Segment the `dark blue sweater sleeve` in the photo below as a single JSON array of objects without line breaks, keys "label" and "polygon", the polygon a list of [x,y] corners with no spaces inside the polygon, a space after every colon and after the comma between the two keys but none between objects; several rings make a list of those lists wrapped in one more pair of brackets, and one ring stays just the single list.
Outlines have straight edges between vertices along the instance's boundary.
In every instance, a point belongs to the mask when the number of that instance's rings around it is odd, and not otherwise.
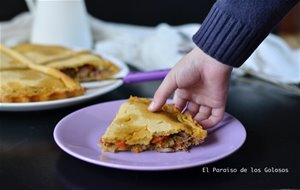
[{"label": "dark blue sweater sleeve", "polygon": [[299,0],[219,0],[216,1],[200,28],[193,37],[193,40],[196,45],[212,57],[223,63],[234,67],[238,67],[244,63],[245,61],[266,37],[274,27],[288,12],[292,7],[296,5]]}]

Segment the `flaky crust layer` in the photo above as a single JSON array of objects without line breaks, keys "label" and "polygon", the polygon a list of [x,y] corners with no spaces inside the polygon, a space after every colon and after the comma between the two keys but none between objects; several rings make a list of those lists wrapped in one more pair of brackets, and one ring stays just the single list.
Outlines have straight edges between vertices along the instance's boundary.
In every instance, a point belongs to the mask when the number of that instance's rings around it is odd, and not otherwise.
[{"label": "flaky crust layer", "polygon": [[28,69],[2,70],[0,72],[0,91],[1,89],[0,97],[0,102],[25,102],[44,101],[67,98],[82,95],[84,94],[85,90],[80,84],[76,82],[61,72],[55,69],[40,65],[37,65],[33,63],[27,58],[23,56],[19,53],[13,50],[2,45],[0,46],[1,55],[7,57],[15,62],[25,65]]},{"label": "flaky crust layer", "polygon": [[[70,49],[58,46],[51,46],[31,44],[22,44],[13,48],[26,57],[31,60],[36,64],[41,65],[45,65],[51,68],[57,69],[63,72],[75,80],[81,82],[86,81],[99,80],[104,79],[111,78],[120,71],[120,68],[110,61],[105,59],[101,56],[97,55],[90,51],[74,51]],[[15,68],[20,68],[20,65],[10,65],[10,67]],[[7,70],[9,66],[5,66]]]}]

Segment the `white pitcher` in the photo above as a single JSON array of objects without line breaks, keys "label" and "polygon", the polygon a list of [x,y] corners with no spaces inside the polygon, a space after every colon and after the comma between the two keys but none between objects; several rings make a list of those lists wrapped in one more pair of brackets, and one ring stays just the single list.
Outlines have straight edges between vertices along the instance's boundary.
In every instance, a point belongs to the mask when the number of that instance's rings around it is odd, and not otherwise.
[{"label": "white pitcher", "polygon": [[84,0],[26,0],[27,5],[34,16],[34,20],[30,39],[31,43],[53,45],[60,45],[64,46],[88,49],[92,49],[92,39],[90,27],[88,17]]}]

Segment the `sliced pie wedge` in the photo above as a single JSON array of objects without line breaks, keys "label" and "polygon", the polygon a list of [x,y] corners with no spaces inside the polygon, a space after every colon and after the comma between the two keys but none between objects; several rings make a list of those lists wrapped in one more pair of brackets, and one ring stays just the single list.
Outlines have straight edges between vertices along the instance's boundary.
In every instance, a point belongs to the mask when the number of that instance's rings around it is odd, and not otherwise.
[{"label": "sliced pie wedge", "polygon": [[[34,63],[41,65],[46,65],[47,63],[59,60],[68,58],[73,56],[77,53],[76,52],[71,50],[70,49],[59,46],[48,46],[42,45],[24,44],[20,44],[22,45],[18,45],[12,49],[20,53],[31,60]],[[11,62],[11,59],[10,61],[6,61],[0,65],[0,70],[26,69],[28,67],[27,66],[20,62],[14,61],[16,62]]]},{"label": "sliced pie wedge", "polygon": [[37,65],[33,63],[27,58],[12,49],[6,47],[0,44],[1,61],[0,65],[5,64],[7,65],[12,64],[17,64],[24,65],[24,69],[0,70],[0,102],[29,102],[44,101],[60,99],[83,95],[85,91],[85,89],[72,79],[63,73],[55,69],[51,68],[41,65]]},{"label": "sliced pie wedge", "polygon": [[192,119],[191,115],[183,114],[172,104],[167,104],[163,106],[161,111],[153,112],[148,111],[148,107],[151,101],[151,100],[144,98],[130,97],[127,102],[123,103],[120,107],[114,119],[102,137],[99,143],[100,146],[105,153],[106,151],[113,152],[124,151],[141,152],[147,150],[155,150],[161,152],[166,152],[187,151],[192,147],[201,144],[207,136],[207,131],[202,128],[197,122]]},{"label": "sliced pie wedge", "polygon": [[104,58],[89,51],[74,51],[70,49],[58,46],[41,45],[31,44],[22,44],[14,47],[14,49],[33,61],[35,63],[41,65],[45,65],[49,67],[57,69],[63,72],[75,80],[80,82],[89,81],[100,80],[109,78],[113,78],[114,75],[119,72],[120,68],[110,61]]}]

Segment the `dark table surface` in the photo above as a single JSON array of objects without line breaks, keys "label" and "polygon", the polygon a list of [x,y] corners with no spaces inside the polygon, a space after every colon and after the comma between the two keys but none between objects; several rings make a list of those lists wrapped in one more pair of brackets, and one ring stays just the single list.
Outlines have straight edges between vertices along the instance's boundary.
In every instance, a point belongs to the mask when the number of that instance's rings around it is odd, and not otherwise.
[{"label": "dark table surface", "polygon": [[[143,189],[182,189],[219,188],[241,189],[248,188],[254,189],[285,188],[300,188],[300,97],[292,94],[274,85],[252,78],[232,79],[226,111],[242,122],[247,132],[247,138],[243,146],[235,153],[219,161],[203,166],[180,170],[153,172],[132,171],[107,168],[91,164],[77,159],[62,151],[56,144],[53,138],[53,131],[56,124],[68,114],[83,107],[111,100],[125,99],[132,95],[152,97],[160,82],[148,82],[137,84],[124,85],[113,91],[90,101],[73,106],[52,110],[43,111],[11,112],[0,112],[0,189],[7,189]],[[212,172],[213,168],[237,169],[248,168],[247,173],[237,172],[238,173]],[[203,172],[203,167],[208,167],[209,173]],[[275,170],[284,170],[284,173],[276,173]],[[269,168],[273,168],[274,172],[269,172]]]}]

